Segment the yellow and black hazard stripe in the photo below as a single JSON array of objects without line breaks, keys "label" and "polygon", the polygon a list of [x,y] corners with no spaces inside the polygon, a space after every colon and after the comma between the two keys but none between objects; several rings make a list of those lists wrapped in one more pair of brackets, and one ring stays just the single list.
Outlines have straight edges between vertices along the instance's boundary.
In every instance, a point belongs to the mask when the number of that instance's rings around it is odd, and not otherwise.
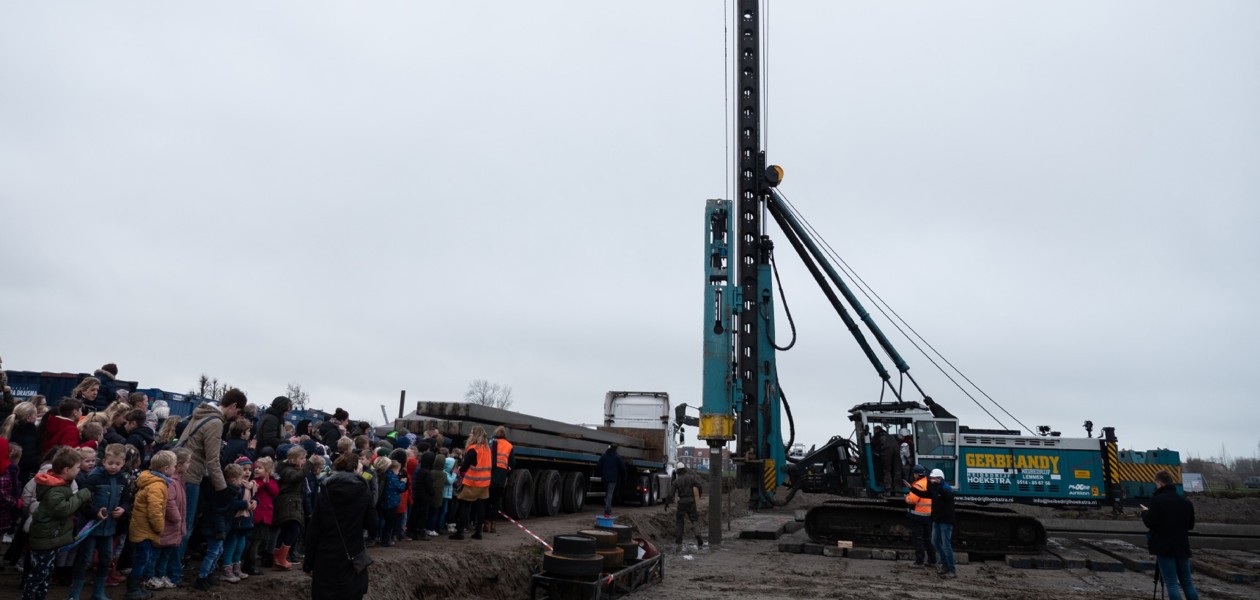
[{"label": "yellow and black hazard stripe", "polygon": [[1118,454],[1117,444],[1111,440],[1105,443],[1107,459],[1104,464],[1108,466],[1108,479],[1109,483],[1118,483],[1120,480],[1118,469],[1120,464]]},{"label": "yellow and black hazard stripe", "polygon": [[1159,464],[1119,463],[1117,469],[1120,481],[1152,482],[1157,471],[1164,470],[1168,471],[1176,484],[1182,484],[1181,465]]},{"label": "yellow and black hazard stripe", "polygon": [[766,492],[773,493],[777,487],[777,471],[775,463],[773,459],[767,459],[764,461],[763,474],[763,487]]}]

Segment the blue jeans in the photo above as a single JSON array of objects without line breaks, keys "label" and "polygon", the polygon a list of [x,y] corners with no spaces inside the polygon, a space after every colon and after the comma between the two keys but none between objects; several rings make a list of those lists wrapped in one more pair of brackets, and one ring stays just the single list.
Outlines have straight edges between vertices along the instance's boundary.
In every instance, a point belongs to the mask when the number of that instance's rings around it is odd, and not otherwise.
[{"label": "blue jeans", "polygon": [[134,545],[132,570],[128,576],[129,581],[136,580],[142,582],[149,578],[152,569],[155,556],[153,544],[152,540],[143,540]]},{"label": "blue jeans", "polygon": [[70,597],[79,599],[85,583],[86,573],[94,553],[98,556],[99,560],[94,579],[95,597],[103,597],[107,576],[110,569],[112,558],[112,546],[113,536],[94,536],[90,535],[78,546],[73,568],[73,578],[71,588]]},{"label": "blue jeans", "polygon": [[206,553],[199,572],[199,578],[204,579],[208,577],[215,569],[224,549],[224,540],[220,539],[212,539],[207,541],[207,546]]},{"label": "blue jeans", "polygon": [[445,519],[450,499],[443,499],[442,505],[437,508],[431,509],[427,527],[430,530],[441,533],[445,531]]},{"label": "blue jeans", "polygon": [[169,579],[173,582],[182,581],[182,571],[181,564],[178,557],[179,547],[166,547],[158,549],[153,576],[156,577],[165,577]]},{"label": "blue jeans", "polygon": [[952,548],[952,533],[954,524],[938,523],[934,522],[932,526],[932,544],[936,551],[939,563],[949,572],[955,572],[955,557]]},{"label": "blue jeans", "polygon": [[249,536],[249,530],[240,529],[231,531],[228,535],[225,545],[223,560],[224,566],[240,563],[242,559]]},{"label": "blue jeans", "polygon": [[1173,557],[1165,557],[1161,556],[1156,558],[1158,568],[1168,595],[1168,600],[1182,600],[1182,591],[1186,600],[1198,600],[1199,596],[1192,580],[1190,559],[1180,559]]},{"label": "blue jeans", "polygon": [[195,484],[184,482],[186,497],[186,508],[185,517],[186,531],[176,552],[175,559],[176,564],[168,567],[169,571],[173,575],[169,577],[173,583],[182,583],[184,559],[189,539],[194,530],[199,502],[200,484]]},{"label": "blue jeans", "polygon": [[617,486],[616,482],[605,482],[606,490],[604,506],[604,514],[611,514],[614,495]]}]

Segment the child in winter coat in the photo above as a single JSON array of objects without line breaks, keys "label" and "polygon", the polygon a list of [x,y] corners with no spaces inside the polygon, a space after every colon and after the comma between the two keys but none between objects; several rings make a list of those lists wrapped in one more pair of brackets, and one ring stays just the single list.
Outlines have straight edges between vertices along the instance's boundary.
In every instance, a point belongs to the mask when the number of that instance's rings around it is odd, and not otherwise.
[{"label": "child in winter coat", "polygon": [[257,485],[250,476],[245,478],[245,474],[252,474],[253,463],[248,457],[242,456],[233,463],[242,469],[242,482],[236,499],[245,503],[246,507],[231,514],[228,520],[228,532],[225,544],[222,580],[234,583],[250,576],[242,571],[241,564],[245,549],[253,529],[253,511],[257,505],[255,498]]},{"label": "child in winter coat", "polygon": [[274,461],[268,457],[261,457],[254,464],[253,479],[256,489],[254,498],[256,505],[253,512],[254,530],[244,560],[244,573],[250,575],[261,575],[257,568],[260,552],[264,566],[270,566],[271,553],[274,548],[270,546],[275,499],[279,492],[279,486],[273,476]]},{"label": "child in winter coat", "polygon": [[280,529],[277,545],[273,553],[273,568],[277,570],[290,570],[293,566],[288,560],[290,551],[300,538],[305,517],[303,505],[306,486],[306,478],[303,472],[306,461],[306,452],[301,446],[294,446],[288,450],[285,461],[279,465],[278,472],[279,493],[276,498],[272,525]]},{"label": "child in winter coat", "polygon": [[71,484],[78,474],[81,458],[75,450],[67,448],[58,451],[52,460],[49,471],[35,476],[37,506],[34,511],[29,533],[30,567],[24,573],[22,600],[46,600],[51,572],[57,549],[71,543],[75,537],[74,524],[74,514],[85,504],[91,501],[91,491],[85,490],[72,491]]},{"label": "child in winter coat", "polygon": [[436,523],[436,530],[445,529],[447,522],[447,517],[450,512],[450,508],[451,502],[454,496],[454,484],[456,483],[457,475],[454,468],[458,460],[450,456],[444,458],[443,465],[445,476],[445,485],[442,493],[443,503],[439,511],[439,518]]},{"label": "child in winter coat", "polygon": [[386,547],[393,546],[395,537],[401,534],[400,524],[403,513],[399,512],[398,508],[401,504],[402,496],[407,487],[406,481],[399,477],[402,466],[397,460],[391,460],[390,466],[384,476],[385,483],[379,506],[385,519],[385,523],[381,533],[380,545]]},{"label": "child in winter coat", "polygon": [[[86,572],[94,554],[99,558],[95,574],[93,600],[108,600],[105,594],[106,578],[110,569],[113,547],[113,539],[118,529],[118,520],[128,509],[123,503],[127,480],[122,471],[126,455],[126,448],[119,444],[111,444],[105,448],[104,461],[87,476],[80,489],[88,489],[92,492],[89,514],[100,522],[79,545],[73,568],[73,577],[69,598],[73,600],[80,598],[85,582]],[[89,461],[84,459],[81,468],[85,468]]]},{"label": "child in winter coat", "polygon": [[158,543],[159,548],[152,579],[145,583],[146,588],[153,590],[175,588],[182,581],[183,571],[178,555],[178,549],[187,531],[186,518],[187,500],[183,477],[190,463],[192,452],[183,446],[170,451],[177,457],[174,472],[170,477],[170,484],[168,488],[164,527]]},{"label": "child in winter coat", "polygon": [[223,473],[226,484],[225,489],[213,492],[201,523],[207,542],[207,549],[194,588],[200,591],[208,591],[213,585],[209,580],[224,552],[224,548],[230,525],[236,513],[248,507],[248,503],[244,501],[242,485],[245,472],[241,466],[234,463],[223,467]]},{"label": "child in winter coat", "polygon": [[153,568],[155,560],[155,548],[160,544],[166,521],[168,489],[176,468],[177,458],[171,451],[160,451],[151,458],[149,470],[140,473],[136,480],[136,492],[133,504],[133,514],[129,528],[129,538],[133,545],[133,566],[126,579],[127,589],[126,600],[143,600],[150,596],[143,587]]},{"label": "child in winter coat", "polygon": [[[437,536],[437,524],[442,516],[440,513],[444,505],[444,499],[443,495],[447,482],[444,457],[439,454],[433,454],[428,479],[430,487],[430,506],[428,517],[423,525],[428,536]],[[427,452],[425,456],[431,456]]]}]

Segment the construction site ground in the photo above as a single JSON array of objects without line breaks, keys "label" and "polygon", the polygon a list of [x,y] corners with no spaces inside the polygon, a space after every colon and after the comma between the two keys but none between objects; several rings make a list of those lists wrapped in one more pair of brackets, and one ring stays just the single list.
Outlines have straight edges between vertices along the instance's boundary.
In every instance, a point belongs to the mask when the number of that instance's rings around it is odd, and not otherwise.
[{"label": "construction site ground", "polygon": [[[692,539],[680,549],[673,544],[674,510],[663,507],[617,507],[617,521],[634,526],[637,535],[654,542],[664,552],[665,580],[629,596],[655,599],[732,598],[860,598],[864,600],[920,598],[1000,600],[1046,597],[1069,598],[1150,598],[1154,587],[1150,572],[1098,572],[1086,569],[1041,570],[1012,568],[1000,559],[974,560],[958,567],[958,579],[944,580],[908,561],[872,560],[779,552],[777,540],[739,539],[740,529],[757,528],[759,523],[789,521],[796,511],[822,499],[798,498],[787,507],[750,514],[730,503],[723,519],[725,538],[721,546],[697,548]],[[444,536],[430,541],[401,542],[393,548],[371,548],[370,599],[492,598],[512,599],[529,597],[530,575],[541,566],[542,545],[510,523],[500,522],[497,533],[485,535],[483,540],[451,541]],[[271,572],[234,584],[221,582],[209,592],[197,592],[190,587],[156,592],[155,599],[308,598],[310,581],[301,571]],[[1196,498],[1199,522],[1260,524],[1260,498],[1230,499]],[[592,526],[597,508],[591,505],[585,513],[530,519],[523,524],[545,539]],[[1195,579],[1203,598],[1260,599],[1260,584],[1229,583],[1198,572]],[[1024,506],[1021,510],[1055,518],[1137,519],[1136,514],[1112,515],[1111,511],[1060,511]],[[10,568],[0,573],[0,598],[18,598],[19,573]],[[65,599],[69,588],[53,585],[48,598]],[[109,597],[121,600],[125,589],[110,588]],[[707,514],[701,509],[702,528]]]}]

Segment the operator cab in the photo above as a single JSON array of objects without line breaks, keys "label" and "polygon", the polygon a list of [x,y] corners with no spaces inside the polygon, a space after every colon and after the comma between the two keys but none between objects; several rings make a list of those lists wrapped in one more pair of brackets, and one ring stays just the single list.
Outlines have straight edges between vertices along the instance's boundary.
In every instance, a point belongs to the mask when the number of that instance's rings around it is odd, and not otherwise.
[{"label": "operator cab", "polygon": [[956,483],[958,470],[958,419],[942,410],[933,411],[918,402],[907,401],[891,403],[866,403],[850,409],[849,419],[854,422],[863,457],[862,463],[866,470],[865,485],[871,491],[877,493],[899,492],[903,489],[900,481],[893,482],[894,490],[886,490],[880,483],[879,463],[875,455],[882,450],[872,445],[875,427],[880,426],[890,435],[897,437],[900,450],[897,460],[902,466],[903,479],[909,479],[909,468],[917,463],[928,470],[942,469],[948,482]]}]

